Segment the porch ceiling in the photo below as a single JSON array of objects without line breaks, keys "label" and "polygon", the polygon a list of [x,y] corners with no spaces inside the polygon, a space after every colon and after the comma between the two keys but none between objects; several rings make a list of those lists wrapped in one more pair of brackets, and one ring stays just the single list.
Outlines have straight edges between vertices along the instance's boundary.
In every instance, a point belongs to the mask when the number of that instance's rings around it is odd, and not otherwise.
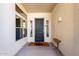
[{"label": "porch ceiling", "polygon": [[22,3],[23,7],[25,8],[28,13],[35,12],[51,12],[55,6],[57,4],[55,3]]}]

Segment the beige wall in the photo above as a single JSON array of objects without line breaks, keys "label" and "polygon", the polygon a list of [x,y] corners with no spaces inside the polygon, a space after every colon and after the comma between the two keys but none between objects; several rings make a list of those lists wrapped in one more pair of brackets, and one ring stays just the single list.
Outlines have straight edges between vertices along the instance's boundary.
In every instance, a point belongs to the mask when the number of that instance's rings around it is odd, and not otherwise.
[{"label": "beige wall", "polygon": [[[73,22],[74,18],[73,15],[74,9],[73,8],[73,4],[57,4],[53,11],[52,12],[52,32],[53,30],[52,35],[53,37],[52,38],[56,37],[57,38],[61,40],[61,44],[60,44],[59,48],[62,52],[64,55],[73,55],[73,37],[74,39],[73,32],[74,34],[73,25],[74,25]],[[60,23],[58,20],[59,17],[62,17],[62,21]]]},{"label": "beige wall", "polygon": [[78,55],[79,57],[79,4],[74,4],[74,55]]}]

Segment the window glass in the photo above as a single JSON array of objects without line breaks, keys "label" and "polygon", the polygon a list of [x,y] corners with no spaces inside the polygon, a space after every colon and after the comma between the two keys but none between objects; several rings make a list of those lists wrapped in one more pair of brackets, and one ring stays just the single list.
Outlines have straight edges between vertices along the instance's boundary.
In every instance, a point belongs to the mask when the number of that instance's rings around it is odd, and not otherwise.
[{"label": "window glass", "polygon": [[30,28],[31,26],[30,37],[32,37],[32,31],[33,27],[32,20],[30,22],[31,25]]},{"label": "window glass", "polygon": [[46,36],[49,37],[49,21],[47,19],[46,24]]},{"label": "window glass", "polygon": [[27,25],[26,21],[21,18],[20,17],[16,15],[16,41],[27,36]]}]

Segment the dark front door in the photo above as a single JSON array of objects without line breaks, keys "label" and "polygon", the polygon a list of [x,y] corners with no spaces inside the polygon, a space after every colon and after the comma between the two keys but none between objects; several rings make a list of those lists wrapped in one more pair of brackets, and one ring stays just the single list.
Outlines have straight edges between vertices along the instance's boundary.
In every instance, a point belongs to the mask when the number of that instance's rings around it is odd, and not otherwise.
[{"label": "dark front door", "polygon": [[44,42],[44,19],[42,18],[36,18],[35,21],[35,42]]}]

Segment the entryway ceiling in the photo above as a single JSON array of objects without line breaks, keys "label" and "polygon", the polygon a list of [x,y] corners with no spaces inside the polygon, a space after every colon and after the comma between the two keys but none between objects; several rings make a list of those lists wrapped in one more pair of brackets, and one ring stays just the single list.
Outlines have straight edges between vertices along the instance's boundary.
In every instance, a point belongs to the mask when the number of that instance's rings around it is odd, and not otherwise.
[{"label": "entryway ceiling", "polygon": [[23,7],[25,8],[28,13],[35,12],[51,12],[55,6],[57,4],[55,3],[22,3]]}]

